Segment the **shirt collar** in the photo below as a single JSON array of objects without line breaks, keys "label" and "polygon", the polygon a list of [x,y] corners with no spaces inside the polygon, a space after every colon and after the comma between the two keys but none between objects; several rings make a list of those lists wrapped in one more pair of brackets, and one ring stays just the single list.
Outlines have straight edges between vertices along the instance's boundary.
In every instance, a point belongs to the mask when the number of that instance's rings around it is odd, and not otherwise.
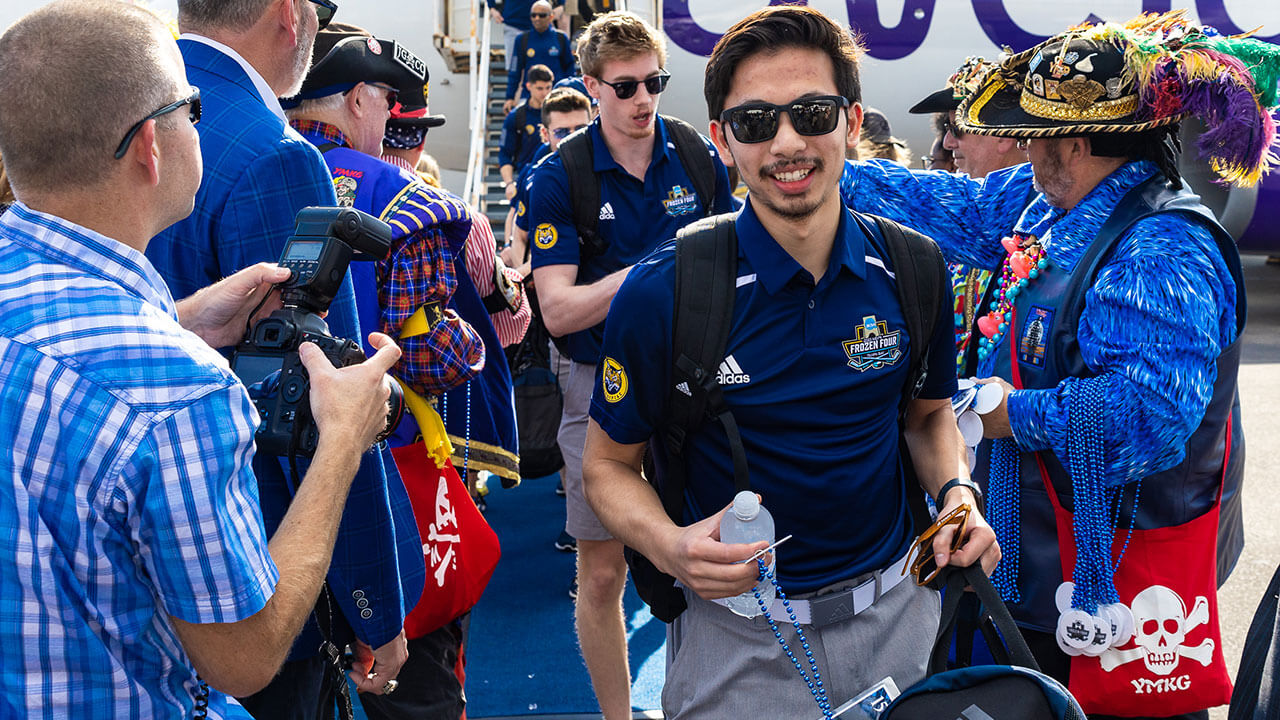
[{"label": "shirt collar", "polygon": [[6,240],[21,245],[31,252],[116,284],[176,319],[176,305],[166,284],[144,254],[116,240],[53,215],[33,210],[19,201],[0,217],[0,233]]},{"label": "shirt collar", "polygon": [[354,148],[339,128],[331,124],[320,121],[301,119],[295,119],[289,123],[297,132],[318,147],[326,143],[332,143],[341,147]]},{"label": "shirt collar", "polygon": [[[801,265],[777,243],[764,227],[754,211],[752,200],[750,194],[735,224],[739,241],[740,253],[746,257],[758,280],[770,295],[776,295],[799,274],[803,278],[807,273]],[[864,232],[848,211],[842,207],[827,271],[817,282],[820,287],[832,282],[840,268],[844,268],[860,279],[865,278],[866,256],[866,242]]]},{"label": "shirt collar", "polygon": [[[626,172],[614,159],[605,142],[601,130],[601,120],[597,117],[589,127],[588,131],[592,139],[593,145],[593,171],[602,172],[615,169]],[[676,152],[673,144],[670,140],[662,117],[658,115],[655,119],[654,144],[651,165],[656,165],[661,158],[667,157]]]},{"label": "shirt collar", "polygon": [[188,40],[206,45],[235,60],[241,67],[250,79],[262,98],[263,102],[270,111],[282,120],[287,120],[284,111],[274,92],[260,73],[236,51],[230,47],[215,40],[193,33],[182,33],[179,39]]}]

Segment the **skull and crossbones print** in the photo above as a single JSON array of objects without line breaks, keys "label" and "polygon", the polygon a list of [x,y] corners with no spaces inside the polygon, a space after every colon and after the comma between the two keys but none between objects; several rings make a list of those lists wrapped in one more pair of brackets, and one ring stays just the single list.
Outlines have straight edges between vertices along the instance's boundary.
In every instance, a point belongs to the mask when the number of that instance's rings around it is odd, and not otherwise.
[{"label": "skull and crossbones print", "polygon": [[1126,649],[1109,649],[1099,657],[1102,670],[1109,672],[1122,665],[1141,659],[1152,674],[1164,676],[1174,672],[1183,656],[1191,659],[1207,667],[1212,660],[1215,645],[1213,639],[1206,639],[1196,645],[1187,644],[1188,634],[1210,621],[1208,598],[1200,595],[1196,598],[1192,611],[1188,614],[1183,599],[1171,589],[1155,584],[1137,594],[1131,604],[1134,621],[1133,647]]}]

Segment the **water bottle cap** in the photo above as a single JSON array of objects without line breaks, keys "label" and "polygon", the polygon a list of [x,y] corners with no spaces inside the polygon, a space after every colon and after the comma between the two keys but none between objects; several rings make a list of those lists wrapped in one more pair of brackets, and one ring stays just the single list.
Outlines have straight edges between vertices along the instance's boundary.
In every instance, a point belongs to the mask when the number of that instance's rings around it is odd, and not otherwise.
[{"label": "water bottle cap", "polygon": [[759,500],[754,492],[750,491],[741,491],[734,497],[733,506],[733,512],[740,520],[747,521],[754,519],[759,514],[760,506]]}]

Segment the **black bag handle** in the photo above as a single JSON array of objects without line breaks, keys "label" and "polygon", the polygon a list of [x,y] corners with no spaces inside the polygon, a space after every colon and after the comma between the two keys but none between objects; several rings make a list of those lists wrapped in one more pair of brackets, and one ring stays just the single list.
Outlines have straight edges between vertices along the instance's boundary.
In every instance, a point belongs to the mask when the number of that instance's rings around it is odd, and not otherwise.
[{"label": "black bag handle", "polygon": [[[946,584],[939,629],[933,649],[928,671],[929,676],[946,670],[949,648],[956,631],[958,612],[961,597],[967,584],[975,592],[983,608],[1003,638],[1003,644],[995,641],[984,629],[984,634],[997,660],[1006,659],[1001,664],[1015,665],[1038,671],[1039,667],[1026,642],[1003,601],[987,575],[977,564],[967,567],[949,567],[945,569]],[[1007,647],[1007,656],[998,655]]]},{"label": "black bag handle", "polygon": [[1228,713],[1228,720],[1280,720],[1280,699],[1276,681],[1280,675],[1280,625],[1277,621],[1278,599],[1280,592],[1280,567],[1278,567],[1253,617],[1246,637]]}]

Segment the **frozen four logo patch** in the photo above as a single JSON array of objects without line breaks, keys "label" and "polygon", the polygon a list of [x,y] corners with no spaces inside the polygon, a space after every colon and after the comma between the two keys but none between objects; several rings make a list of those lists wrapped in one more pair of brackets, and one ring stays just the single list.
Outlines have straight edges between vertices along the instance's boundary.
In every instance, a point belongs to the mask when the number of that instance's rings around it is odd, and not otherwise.
[{"label": "frozen four logo patch", "polygon": [[842,343],[850,367],[860,372],[874,369],[878,370],[895,364],[902,358],[901,345],[901,332],[896,330],[890,333],[886,321],[877,320],[875,315],[863,317],[862,324],[855,329],[855,338]]},{"label": "frozen four logo patch", "polygon": [[668,199],[662,202],[668,215],[675,217],[696,212],[697,208],[697,194],[680,185],[676,185],[669,190]]}]

